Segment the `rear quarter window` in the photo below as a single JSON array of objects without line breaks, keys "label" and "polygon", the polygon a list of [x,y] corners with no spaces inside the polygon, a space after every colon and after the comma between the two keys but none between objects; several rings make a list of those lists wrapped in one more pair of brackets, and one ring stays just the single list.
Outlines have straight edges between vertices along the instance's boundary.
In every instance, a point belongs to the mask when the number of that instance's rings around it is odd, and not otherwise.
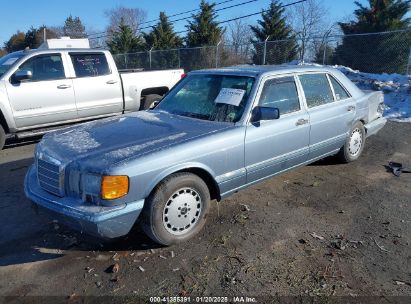
[{"label": "rear quarter window", "polygon": [[70,55],[74,68],[77,77],[93,77],[107,75],[111,73],[106,57],[104,53],[84,53],[82,54],[70,53]]},{"label": "rear quarter window", "polygon": [[342,86],[333,76],[329,75],[330,80],[334,90],[336,98],[337,101],[347,99],[351,97],[344,87],[342,87]]}]

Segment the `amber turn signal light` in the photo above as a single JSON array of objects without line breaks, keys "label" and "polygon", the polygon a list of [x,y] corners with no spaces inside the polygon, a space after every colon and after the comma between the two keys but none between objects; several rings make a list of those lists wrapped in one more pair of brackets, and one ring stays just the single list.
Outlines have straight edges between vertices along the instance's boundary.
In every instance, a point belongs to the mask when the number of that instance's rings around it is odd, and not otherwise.
[{"label": "amber turn signal light", "polygon": [[105,200],[112,200],[120,198],[124,196],[128,193],[129,189],[129,180],[128,176],[104,176],[102,177],[101,188],[101,198]]}]

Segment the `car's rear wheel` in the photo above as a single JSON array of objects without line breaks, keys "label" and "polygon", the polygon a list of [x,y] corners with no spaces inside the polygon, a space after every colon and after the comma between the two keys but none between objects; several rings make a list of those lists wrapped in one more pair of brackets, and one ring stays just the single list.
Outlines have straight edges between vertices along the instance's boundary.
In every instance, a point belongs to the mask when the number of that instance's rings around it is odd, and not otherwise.
[{"label": "car's rear wheel", "polygon": [[150,94],[146,96],[143,101],[142,108],[144,110],[146,110],[154,108],[162,98],[162,96],[157,94]]},{"label": "car's rear wheel", "polygon": [[176,243],[185,241],[191,238],[201,230],[205,223],[210,207],[210,194],[207,186],[203,180],[194,174],[188,173],[176,173],[163,180],[156,188],[146,201],[142,216],[141,224],[143,229],[150,238],[156,242],[163,245],[170,245]]},{"label": "car's rear wheel", "polygon": [[0,150],[2,150],[5,144],[6,138],[6,134],[3,127],[0,124]]},{"label": "car's rear wheel", "polygon": [[360,122],[356,122],[351,129],[348,137],[344,145],[341,149],[338,156],[342,161],[348,163],[357,160],[360,156],[364,148],[366,136],[364,125]]}]

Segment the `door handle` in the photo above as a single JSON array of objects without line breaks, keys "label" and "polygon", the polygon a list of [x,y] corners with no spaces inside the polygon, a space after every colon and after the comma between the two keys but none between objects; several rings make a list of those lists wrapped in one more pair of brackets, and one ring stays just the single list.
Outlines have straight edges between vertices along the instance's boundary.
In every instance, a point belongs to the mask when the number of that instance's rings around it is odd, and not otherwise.
[{"label": "door handle", "polygon": [[307,119],[300,119],[296,122],[296,126],[298,126],[303,125],[308,123],[310,121]]},{"label": "door handle", "polygon": [[110,80],[105,83],[109,84],[115,84],[119,81],[114,80]]},{"label": "door handle", "polygon": [[71,85],[63,84],[56,87],[59,89],[64,89],[71,88]]},{"label": "door handle", "polygon": [[349,106],[347,109],[347,111],[351,112],[355,110],[356,107],[354,106]]}]

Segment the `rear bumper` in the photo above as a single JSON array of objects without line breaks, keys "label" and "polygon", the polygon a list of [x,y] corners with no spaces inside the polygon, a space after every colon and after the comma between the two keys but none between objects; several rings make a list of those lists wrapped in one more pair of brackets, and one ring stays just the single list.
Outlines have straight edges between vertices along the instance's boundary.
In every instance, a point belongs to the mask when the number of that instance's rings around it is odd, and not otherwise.
[{"label": "rear bumper", "polygon": [[365,125],[365,128],[367,132],[367,137],[368,137],[375,134],[384,127],[387,121],[383,116],[372,121]]},{"label": "rear bumper", "polygon": [[144,205],[144,199],[134,202],[111,207],[90,205],[74,199],[65,197],[61,198],[51,194],[42,189],[38,184],[34,166],[32,166],[29,170],[26,176],[24,186],[26,196],[34,203],[38,206],[45,209],[50,212],[54,219],[76,230],[105,239],[112,239],[126,235],[131,229],[136,221],[141,212]]}]

